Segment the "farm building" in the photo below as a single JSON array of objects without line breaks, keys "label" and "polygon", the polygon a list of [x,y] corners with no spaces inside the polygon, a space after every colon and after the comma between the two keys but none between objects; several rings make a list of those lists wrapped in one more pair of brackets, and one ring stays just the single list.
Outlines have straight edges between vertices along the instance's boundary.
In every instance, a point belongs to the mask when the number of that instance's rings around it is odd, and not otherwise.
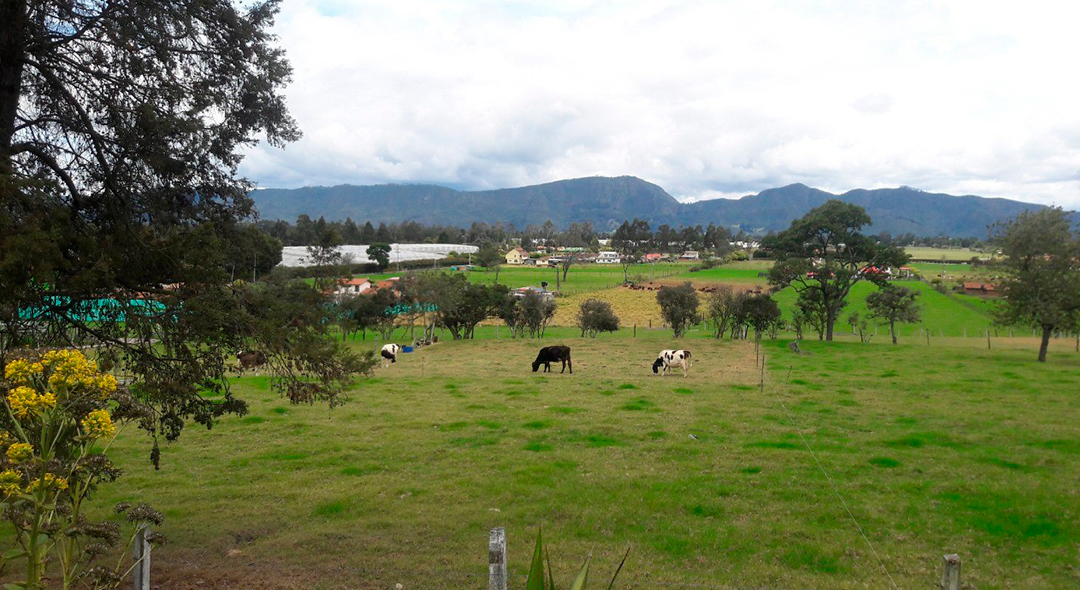
[{"label": "farm building", "polygon": [[525,260],[529,259],[529,253],[521,247],[516,247],[507,253],[505,259],[507,264],[514,265],[519,265],[523,264]]},{"label": "farm building", "polygon": [[996,285],[988,283],[974,282],[964,282],[963,285],[964,291],[970,294],[997,295]]},{"label": "farm building", "polygon": [[643,262],[647,263],[651,263],[660,261],[664,256],[660,253],[648,253],[643,256]]},{"label": "farm building", "polygon": [[683,253],[680,257],[680,259],[685,260],[698,260],[700,257],[697,251],[688,250]]},{"label": "farm building", "polygon": [[599,264],[617,264],[621,262],[621,259],[617,252],[611,251],[601,251],[598,255],[596,261]]},{"label": "farm building", "polygon": [[371,283],[367,278],[354,278],[352,279],[339,281],[335,287],[333,293],[334,297],[341,297],[351,295],[356,295],[366,293],[374,288]]}]

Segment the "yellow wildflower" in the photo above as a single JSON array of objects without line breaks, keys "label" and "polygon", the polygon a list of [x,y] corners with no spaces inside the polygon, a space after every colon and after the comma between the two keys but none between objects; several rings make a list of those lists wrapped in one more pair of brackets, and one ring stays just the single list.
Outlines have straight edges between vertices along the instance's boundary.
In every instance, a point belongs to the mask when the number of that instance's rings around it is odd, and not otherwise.
[{"label": "yellow wildflower", "polygon": [[54,475],[50,473],[45,473],[45,481],[47,486],[56,488],[59,490],[65,490],[68,486],[68,482],[66,478],[59,477]]},{"label": "yellow wildflower", "polygon": [[37,408],[39,396],[36,391],[29,387],[24,386],[20,386],[11,390],[8,394],[7,398],[13,414],[17,418],[24,418],[31,414]]},{"label": "yellow wildflower", "polygon": [[115,377],[110,374],[101,374],[96,380],[96,385],[100,392],[102,399],[106,398],[116,391],[118,383]]},{"label": "yellow wildflower", "polygon": [[0,449],[6,449],[10,445],[18,440],[6,431],[0,431]]},{"label": "yellow wildflower", "polygon": [[107,411],[98,409],[91,412],[82,420],[82,426],[87,436],[93,438],[110,437],[115,433],[116,428]]},{"label": "yellow wildflower", "polygon": [[21,491],[22,476],[19,472],[11,470],[7,470],[0,473],[0,496],[8,497]]},{"label": "yellow wildflower", "polygon": [[34,362],[24,359],[17,359],[9,362],[5,369],[5,378],[9,381],[16,384],[23,385],[30,383],[33,377],[41,374],[44,368],[41,362]]},{"label": "yellow wildflower", "polygon": [[10,461],[15,464],[25,462],[33,457],[33,446],[27,443],[19,442],[11,445],[7,451],[7,456]]}]

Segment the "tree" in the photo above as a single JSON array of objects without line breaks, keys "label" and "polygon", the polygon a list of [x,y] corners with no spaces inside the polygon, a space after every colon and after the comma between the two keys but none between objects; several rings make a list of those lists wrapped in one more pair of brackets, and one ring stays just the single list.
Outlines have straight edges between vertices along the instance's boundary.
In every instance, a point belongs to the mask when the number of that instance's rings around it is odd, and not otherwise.
[{"label": "tree", "polygon": [[[238,244],[242,244],[240,223],[252,217],[251,184],[234,174],[245,149],[261,140],[278,147],[300,136],[281,93],[292,72],[270,29],[279,6],[277,0],[243,5],[225,0],[136,2],[0,1],[0,286],[0,361],[15,349],[92,345],[118,358],[150,416],[139,422],[156,440],[151,459],[158,460],[156,438],[176,439],[188,419],[210,426],[222,414],[244,412],[245,404],[232,396],[225,370],[237,349],[258,347],[276,363],[274,387],[292,400],[336,399],[362,360],[336,342],[320,342],[325,330],[318,324],[323,297],[305,285],[235,285],[230,281]],[[264,309],[269,293],[284,297]],[[34,314],[33,326],[19,320],[25,312]]]},{"label": "tree", "polygon": [[681,337],[685,331],[696,319],[698,312],[699,299],[696,291],[691,283],[687,282],[682,285],[676,287],[666,286],[661,287],[657,294],[657,301],[661,309],[661,315],[673,330],[675,339]]},{"label": "tree", "polygon": [[390,258],[391,246],[386,243],[373,243],[365,250],[369,260],[374,260],[378,270],[380,273],[390,265]]},{"label": "tree", "polygon": [[508,293],[508,287],[501,285],[486,285],[469,282],[464,275],[458,274],[448,276],[437,273],[424,273],[430,276],[434,285],[431,291],[433,300],[424,302],[435,304],[438,324],[451,332],[453,339],[471,339],[474,335],[475,326],[488,317],[497,313],[500,305]]},{"label": "tree", "polygon": [[581,337],[589,336],[595,338],[599,332],[617,332],[619,328],[619,318],[614,312],[610,303],[596,299],[587,299],[581,303],[576,317],[577,325],[581,330]]},{"label": "tree", "polygon": [[741,302],[744,309],[747,321],[750,327],[754,328],[756,339],[760,340],[764,333],[771,330],[774,325],[780,321],[781,314],[778,304],[767,294],[756,294],[748,296]]},{"label": "tree", "polygon": [[576,259],[576,253],[570,253],[564,257],[560,265],[562,272],[562,281],[565,282],[567,277],[568,272],[571,267]]},{"label": "tree", "polygon": [[1007,325],[1026,325],[1041,329],[1041,339],[1038,361],[1045,362],[1050,338],[1056,330],[1075,329],[1080,321],[1080,234],[1072,230],[1072,222],[1068,213],[1056,207],[1034,211],[1026,211],[996,229],[996,240],[1004,257],[1001,267],[1007,277],[1000,286],[1005,300],[998,313],[998,321]]},{"label": "tree", "polygon": [[498,276],[501,269],[501,263],[506,259],[494,245],[488,244],[480,248],[476,256],[477,264],[483,267],[495,271],[494,283],[498,284]]},{"label": "tree", "polygon": [[531,337],[543,338],[547,325],[553,318],[557,309],[557,305],[551,297],[543,296],[534,292],[529,292],[517,302],[518,319],[516,323],[524,329],[528,329]]},{"label": "tree", "polygon": [[729,285],[721,285],[710,296],[707,303],[707,312],[712,324],[715,337],[719,339],[726,333],[736,315],[736,311],[740,303],[736,294]]},{"label": "tree", "polygon": [[308,262],[312,268],[313,283],[316,290],[323,291],[331,289],[337,282],[340,277],[338,266],[342,263],[341,243],[342,239],[339,233],[334,228],[326,228],[324,223],[321,228],[317,223],[317,227],[314,241],[306,247],[308,258]]},{"label": "tree", "polygon": [[777,261],[769,274],[769,281],[777,290],[789,286],[799,293],[813,293],[812,301],[818,303],[823,314],[825,339],[831,341],[836,321],[852,287],[863,279],[883,286],[887,278],[886,269],[903,265],[908,259],[901,249],[879,243],[859,232],[862,227],[871,224],[871,219],[862,207],[832,199],[792,223],[789,229],[764,239],[762,245]]},{"label": "tree", "polygon": [[916,300],[920,293],[901,286],[890,285],[868,295],[866,301],[870,313],[870,317],[883,320],[888,323],[893,345],[897,344],[897,339],[895,326],[897,322],[911,323],[920,321],[920,310]]}]

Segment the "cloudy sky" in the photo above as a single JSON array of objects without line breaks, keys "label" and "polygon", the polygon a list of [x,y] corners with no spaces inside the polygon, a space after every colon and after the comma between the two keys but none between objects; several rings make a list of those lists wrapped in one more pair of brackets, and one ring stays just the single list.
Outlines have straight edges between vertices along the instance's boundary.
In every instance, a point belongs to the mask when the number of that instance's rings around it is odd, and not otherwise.
[{"label": "cloudy sky", "polygon": [[305,136],[282,151],[261,146],[251,151],[240,171],[263,187],[428,182],[464,189],[512,187],[591,175],[634,175],[655,183],[682,200],[739,196],[795,181],[832,191],[905,185],[934,191],[995,196],[1080,208],[1080,78],[1077,74],[1079,8],[1068,2],[738,1],[612,1],[524,0],[409,1],[285,0],[276,30],[294,65],[294,80],[287,90],[289,105]]}]

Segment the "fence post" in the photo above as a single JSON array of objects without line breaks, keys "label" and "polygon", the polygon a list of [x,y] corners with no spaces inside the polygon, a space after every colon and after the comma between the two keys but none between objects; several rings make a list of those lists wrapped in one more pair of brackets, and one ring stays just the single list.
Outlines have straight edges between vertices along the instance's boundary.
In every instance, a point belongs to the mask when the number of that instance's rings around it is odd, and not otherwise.
[{"label": "fence post", "polygon": [[149,526],[143,525],[138,530],[135,537],[133,548],[133,556],[135,563],[133,572],[134,590],[150,590],[151,544],[147,541],[147,537],[149,530]]},{"label": "fence post", "polygon": [[961,590],[961,562],[958,554],[949,554],[943,556],[944,566],[940,586],[942,590]]},{"label": "fence post", "polygon": [[636,333],[637,327],[636,322],[633,327],[633,337],[636,338]]},{"label": "fence post", "polygon": [[505,531],[505,527],[495,527],[490,530],[489,537],[489,590],[507,590],[506,540]]}]

